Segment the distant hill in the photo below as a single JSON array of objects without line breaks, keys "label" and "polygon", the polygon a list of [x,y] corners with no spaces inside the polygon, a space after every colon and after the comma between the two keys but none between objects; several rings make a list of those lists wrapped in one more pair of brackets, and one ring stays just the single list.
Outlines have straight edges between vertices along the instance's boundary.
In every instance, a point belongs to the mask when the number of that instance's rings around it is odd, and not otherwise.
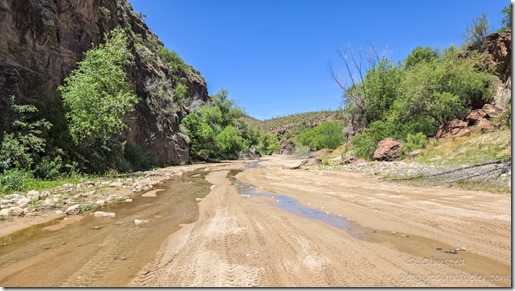
[{"label": "distant hill", "polygon": [[243,119],[249,126],[257,127],[265,130],[270,133],[277,135],[281,146],[280,153],[285,154],[291,154],[294,150],[296,137],[305,129],[314,127],[322,123],[329,121],[339,121],[344,122],[345,119],[342,110],[336,110],[332,111],[322,111],[301,113],[269,119],[262,121],[246,115]]}]

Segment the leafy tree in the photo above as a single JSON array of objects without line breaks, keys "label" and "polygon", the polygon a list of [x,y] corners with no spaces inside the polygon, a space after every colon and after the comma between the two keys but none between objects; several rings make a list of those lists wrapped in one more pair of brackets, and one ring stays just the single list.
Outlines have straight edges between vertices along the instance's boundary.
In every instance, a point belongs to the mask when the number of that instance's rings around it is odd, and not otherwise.
[{"label": "leafy tree", "polygon": [[362,53],[355,55],[351,50],[338,52],[345,65],[347,77],[342,79],[337,76],[332,67],[330,67],[330,72],[333,78],[343,91],[343,95],[345,111],[353,115],[354,122],[350,124],[356,132],[362,129],[372,122],[384,118],[386,113],[392,105],[396,97],[400,80],[402,79],[403,69],[394,65],[392,61],[387,58],[385,54],[380,56],[372,46],[370,51],[365,59]]},{"label": "leafy tree", "polygon": [[508,5],[502,9],[503,18],[502,18],[501,22],[503,26],[503,28],[511,28],[512,20],[512,12],[511,5],[512,4]]},{"label": "leafy tree", "polygon": [[312,128],[306,130],[297,137],[297,142],[304,146],[308,146],[312,150],[319,150],[324,148],[329,149],[335,149],[343,143],[344,139],[342,127],[335,122],[329,121],[331,122],[326,122]]},{"label": "leafy tree", "polygon": [[434,50],[429,47],[421,48],[423,47],[417,46],[406,58],[404,61],[404,66],[407,70],[408,69],[414,66],[419,63],[424,62],[430,62],[437,58],[438,57],[438,53]]},{"label": "leafy tree", "polygon": [[398,124],[412,124],[414,132],[420,131],[427,135],[433,135],[438,126],[455,118],[460,118],[464,116],[467,107],[480,108],[493,97],[492,76],[487,72],[479,71],[474,60],[469,58],[465,59],[460,57],[457,49],[450,47],[443,56],[432,61],[419,63],[408,70],[400,85],[400,94],[390,114],[390,122]]},{"label": "leafy tree", "polygon": [[362,84],[366,92],[365,99],[365,118],[368,123],[378,120],[384,119],[390,108],[398,95],[398,89],[403,76],[403,70],[393,64],[393,62],[384,57],[383,57],[377,66],[372,67],[367,73]]},{"label": "leafy tree", "polygon": [[69,131],[75,143],[86,141],[93,142],[96,138],[105,141],[113,135],[121,132],[126,126],[124,119],[127,113],[133,111],[137,99],[128,81],[124,66],[131,63],[132,55],[127,46],[127,34],[120,28],[114,28],[105,38],[105,42],[87,51],[84,58],[70,76],[66,78],[63,85],[58,88],[61,93],[64,104],[68,107],[69,111],[66,115],[69,121]]},{"label": "leafy tree", "polygon": [[221,158],[236,158],[239,152],[244,151],[249,151],[251,147],[259,154],[262,153],[268,154],[278,149],[278,143],[277,139],[262,131],[247,126],[241,119],[244,115],[243,110],[235,105],[234,101],[228,97],[228,91],[222,90],[216,94],[210,97],[210,102],[199,107],[196,111],[189,114],[181,121],[181,131],[187,134],[189,138],[190,154],[194,159],[207,160],[215,160]]},{"label": "leafy tree", "polygon": [[44,119],[41,119],[31,122],[29,118],[29,114],[33,114],[38,111],[36,107],[32,105],[20,105],[16,104],[15,97],[10,97],[11,104],[9,116],[1,142],[0,149],[0,170],[6,171],[13,168],[26,170],[30,170],[33,164],[35,159],[37,159],[39,154],[45,152],[46,141],[43,136],[44,130],[47,130],[53,125]]},{"label": "leafy tree", "polygon": [[221,132],[216,135],[215,140],[216,145],[220,153],[224,156],[229,156],[233,154],[237,153],[245,148],[245,143],[243,138],[238,130],[232,125],[227,125]]},{"label": "leafy tree", "polygon": [[471,44],[477,44],[479,49],[483,51],[485,44],[485,37],[489,34],[490,25],[488,21],[487,13],[485,12],[480,15],[474,19],[472,25],[466,29],[465,38],[465,42],[470,45]]}]

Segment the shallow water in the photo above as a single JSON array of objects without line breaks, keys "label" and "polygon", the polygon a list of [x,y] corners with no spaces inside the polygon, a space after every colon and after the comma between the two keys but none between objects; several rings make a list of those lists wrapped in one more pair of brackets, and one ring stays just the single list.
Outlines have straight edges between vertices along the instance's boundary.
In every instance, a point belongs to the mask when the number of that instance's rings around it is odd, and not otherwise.
[{"label": "shallow water", "polygon": [[[357,239],[363,240],[367,239],[366,233],[370,231],[349,220],[348,218],[332,214],[308,207],[300,203],[295,199],[286,195],[265,193],[260,193],[256,191],[255,187],[249,185],[241,182],[233,178],[234,183],[240,188],[240,195],[267,197],[275,199],[276,203],[270,205],[276,207],[309,219],[318,220],[334,227],[340,228],[347,232],[353,237]],[[235,170],[232,174],[236,173]]]},{"label": "shallow water", "polygon": [[[56,286],[123,286],[147,263],[152,261],[161,244],[170,234],[179,229],[181,224],[194,222],[198,217],[198,207],[196,198],[202,198],[209,193],[210,184],[200,175],[187,174],[175,177],[156,187],[164,191],[155,191],[155,197],[142,197],[138,193],[131,203],[117,203],[98,210],[116,213],[116,217],[94,217],[91,213],[75,216],[62,217],[46,223],[35,225],[0,238],[0,285],[8,287],[23,286],[41,287]],[[134,219],[147,220],[149,222],[139,225],[134,224]]]}]

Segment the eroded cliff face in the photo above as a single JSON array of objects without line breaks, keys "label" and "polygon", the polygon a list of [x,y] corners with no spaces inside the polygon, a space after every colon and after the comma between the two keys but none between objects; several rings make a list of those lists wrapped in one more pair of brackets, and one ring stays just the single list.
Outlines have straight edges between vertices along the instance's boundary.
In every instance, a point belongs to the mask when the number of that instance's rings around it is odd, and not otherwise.
[{"label": "eroded cliff face", "polygon": [[[39,107],[46,102],[59,98],[57,88],[83,58],[83,53],[96,44],[101,42],[105,33],[118,26],[129,29],[132,39],[130,46],[135,57],[134,62],[128,69],[129,79],[140,99],[135,111],[126,118],[129,128],[122,134],[123,139],[147,148],[156,160],[168,164],[175,164],[189,160],[187,144],[184,135],[179,132],[179,121],[188,113],[191,106],[208,100],[207,85],[200,73],[188,66],[183,66],[173,71],[158,55],[162,44],[133,10],[126,0],[0,0],[0,116],[6,112],[9,96],[16,96],[23,103],[30,103]],[[188,90],[185,100],[178,101],[172,90],[179,82],[187,86]]]},{"label": "eroded cliff face", "polygon": [[468,49],[470,51],[478,51],[487,59],[484,65],[484,69],[489,69],[493,71],[498,78],[493,82],[497,92],[494,98],[494,104],[504,109],[511,100],[511,86],[512,68],[511,59],[512,37],[511,29],[509,28],[500,33],[496,32],[492,33],[487,36],[486,35],[484,47],[481,48],[479,43],[470,45]]}]

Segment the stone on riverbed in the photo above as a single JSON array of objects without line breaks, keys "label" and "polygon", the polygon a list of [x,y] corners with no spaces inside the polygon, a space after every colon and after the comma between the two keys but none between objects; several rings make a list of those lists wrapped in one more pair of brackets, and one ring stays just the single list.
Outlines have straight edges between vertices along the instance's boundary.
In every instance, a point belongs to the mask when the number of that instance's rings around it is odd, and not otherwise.
[{"label": "stone on riverbed", "polygon": [[65,213],[69,215],[76,215],[81,213],[80,204],[76,204],[76,205],[71,206],[67,209]]}]

